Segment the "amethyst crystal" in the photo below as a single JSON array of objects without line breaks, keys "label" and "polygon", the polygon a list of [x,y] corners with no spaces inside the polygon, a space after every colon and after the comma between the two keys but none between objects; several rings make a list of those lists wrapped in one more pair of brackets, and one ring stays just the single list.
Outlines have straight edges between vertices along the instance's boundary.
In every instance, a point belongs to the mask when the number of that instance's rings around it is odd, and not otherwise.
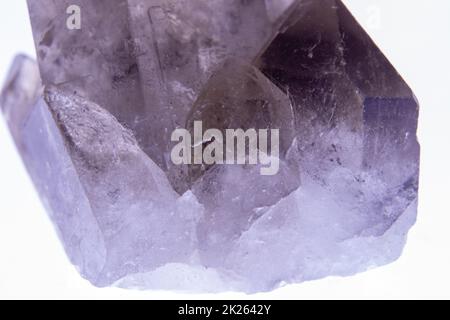
[{"label": "amethyst crystal", "polygon": [[[62,240],[68,256],[83,276],[97,286],[119,285],[124,287],[180,289],[209,291],[238,290],[252,292],[271,289],[283,283],[299,282],[334,275],[349,275],[394,261],[401,253],[407,233],[416,218],[419,163],[419,146],[416,139],[418,104],[411,90],[339,0],[80,0],[76,1],[28,0],[40,68],[28,58],[17,57],[1,95],[1,105],[19,150]],[[229,129],[279,130],[278,170],[276,175],[261,176],[261,164],[175,164],[170,154],[176,143],[170,138],[174,130],[182,128],[195,135],[195,123],[200,122],[207,128],[223,134]],[[68,7],[75,2],[80,6],[80,29],[69,30],[66,25]],[[188,147],[205,149],[217,141],[200,139]]]}]

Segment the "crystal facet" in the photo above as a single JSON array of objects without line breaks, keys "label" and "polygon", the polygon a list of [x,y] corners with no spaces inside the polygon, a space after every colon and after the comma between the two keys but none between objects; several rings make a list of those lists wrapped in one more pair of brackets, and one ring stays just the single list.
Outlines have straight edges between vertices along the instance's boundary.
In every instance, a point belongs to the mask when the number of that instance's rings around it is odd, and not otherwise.
[{"label": "crystal facet", "polygon": [[[79,0],[82,17],[80,30],[66,29],[67,9],[74,1],[28,0],[37,51],[40,76],[36,63],[26,57],[17,57],[0,98],[1,107],[26,166],[57,229],[68,255],[83,276],[97,286],[119,285],[123,287],[212,291],[235,290],[250,292],[270,290],[281,284],[316,279],[331,275],[349,275],[398,259],[406,240],[406,236],[416,217],[420,149],[416,138],[418,105],[411,90],[357,22],[339,0]],[[178,165],[171,160],[172,132],[181,128],[194,137],[196,122],[225,135],[228,129],[279,131],[278,173],[274,175],[261,175],[262,164],[190,163]],[[202,138],[188,147],[205,149],[216,140]],[[261,155],[264,148],[259,140],[257,147]]]}]

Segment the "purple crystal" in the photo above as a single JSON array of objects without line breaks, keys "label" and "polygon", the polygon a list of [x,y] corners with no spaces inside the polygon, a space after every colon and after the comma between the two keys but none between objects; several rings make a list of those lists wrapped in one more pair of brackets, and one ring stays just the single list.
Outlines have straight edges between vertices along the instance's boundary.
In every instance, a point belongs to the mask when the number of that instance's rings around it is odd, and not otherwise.
[{"label": "purple crystal", "polygon": [[[71,260],[83,276],[97,286],[119,285],[125,287],[180,289],[209,291],[240,290],[248,292],[270,290],[283,283],[301,282],[333,275],[349,275],[394,261],[401,253],[409,229],[416,219],[419,163],[419,146],[416,138],[418,105],[409,87],[339,0],[216,0],[78,0],[82,17],[80,30],[68,30],[66,10],[74,1],[29,0],[29,7],[38,56],[40,75],[36,63],[26,57],[17,57],[0,98],[1,106],[19,150]],[[271,176],[260,175],[261,164],[174,164],[171,157],[173,130],[182,128],[195,137],[195,125],[198,121],[224,135],[228,129],[279,129],[278,174]],[[215,141],[194,141],[193,150],[199,142],[202,149]]]}]

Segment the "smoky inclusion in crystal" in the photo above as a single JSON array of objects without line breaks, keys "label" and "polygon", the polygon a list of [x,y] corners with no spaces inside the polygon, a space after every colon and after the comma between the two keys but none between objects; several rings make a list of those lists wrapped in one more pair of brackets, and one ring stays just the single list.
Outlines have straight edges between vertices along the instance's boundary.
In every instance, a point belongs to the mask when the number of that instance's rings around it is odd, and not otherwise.
[{"label": "smoky inclusion in crystal", "polygon": [[[288,283],[296,283],[332,275],[347,276],[395,261],[401,254],[408,232],[416,220],[420,149],[417,141],[418,103],[409,87],[340,0],[33,0],[28,3],[37,52],[37,62],[20,55],[14,62],[1,94],[1,107],[18,148],[69,257],[84,278],[97,286],[218,292],[232,290],[250,292],[267,291]],[[249,152],[244,161],[204,163],[173,161],[173,150],[181,142],[173,138],[178,129],[191,138],[183,151],[190,155],[224,141],[231,129],[247,133],[243,140]],[[256,155],[277,165],[275,174],[263,175],[264,163],[251,162],[251,130],[269,139],[255,144]],[[66,21],[78,13],[79,28],[68,28]],[[211,153],[215,158],[229,151],[228,145]],[[203,124],[199,137],[197,123]],[[215,132],[213,137],[203,132]]]}]

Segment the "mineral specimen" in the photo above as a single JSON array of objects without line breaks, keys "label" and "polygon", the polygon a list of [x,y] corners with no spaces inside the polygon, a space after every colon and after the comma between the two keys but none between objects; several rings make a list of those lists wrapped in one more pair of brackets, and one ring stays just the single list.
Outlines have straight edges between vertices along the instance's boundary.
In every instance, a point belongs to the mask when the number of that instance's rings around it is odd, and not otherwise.
[{"label": "mineral specimen", "polygon": [[[416,217],[419,164],[419,146],[416,138],[418,105],[413,93],[340,0],[60,0],[28,0],[40,70],[31,59],[17,57],[0,98],[1,106],[17,145],[70,258],[81,274],[95,285],[203,291],[239,290],[249,292],[270,290],[282,284],[316,279],[331,275],[349,275],[397,260]],[[262,164],[241,163],[181,164],[172,162],[173,132],[181,127],[192,133],[197,122],[220,133],[230,129],[279,130],[279,153],[275,155],[279,167],[276,175],[260,175]],[[66,28],[67,7],[78,4],[81,16],[80,28]],[[214,138],[194,142],[189,148],[204,150],[214,142]],[[260,140],[256,148],[264,150]]]}]

